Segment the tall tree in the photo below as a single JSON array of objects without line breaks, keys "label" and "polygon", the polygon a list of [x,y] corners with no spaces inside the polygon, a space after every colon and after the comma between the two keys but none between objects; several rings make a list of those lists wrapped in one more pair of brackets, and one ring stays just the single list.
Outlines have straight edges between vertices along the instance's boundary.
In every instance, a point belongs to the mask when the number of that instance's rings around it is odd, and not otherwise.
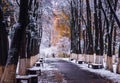
[{"label": "tall tree", "polygon": [[20,0],[20,7],[19,22],[19,26],[17,26],[15,31],[13,39],[11,43],[10,51],[9,52],[6,66],[4,72],[3,77],[2,75],[1,83],[15,83],[16,74],[16,70],[18,61],[18,57],[21,56],[23,58],[25,55],[24,56],[25,52],[25,47],[24,49],[25,45],[24,47],[25,43],[25,36],[26,32],[25,34],[27,23],[28,25],[28,21],[25,19],[28,19],[28,0]]},{"label": "tall tree", "polygon": [[80,44],[81,38],[80,40],[81,36],[80,38],[81,26],[81,20],[80,15],[81,13],[79,8],[80,4],[80,0],[76,1],[77,0],[72,0],[70,4],[71,8],[71,19],[70,20],[71,24],[70,22],[71,27],[70,25],[71,35],[71,53],[81,54],[81,42]]},{"label": "tall tree", "polygon": [[91,19],[91,15],[90,2],[89,0],[86,0],[86,12],[87,16],[86,14],[87,18],[87,23],[86,21],[87,25],[86,28],[87,40],[87,44],[88,42],[87,46],[86,51],[87,49],[87,54],[93,54],[93,39],[92,32]]},{"label": "tall tree", "polygon": [[86,24],[86,55],[87,53],[86,59],[88,63],[92,63],[93,61],[94,56],[93,55],[94,51],[93,50],[93,38],[92,25],[92,19],[91,10],[90,1],[89,0],[85,0],[86,6],[86,10],[85,15],[86,13],[86,20],[85,18]]},{"label": "tall tree", "polygon": [[98,35],[99,31],[98,24],[98,10],[97,12],[98,6],[98,0],[94,0],[94,13],[95,11],[94,16],[94,22],[95,34],[95,48],[94,48],[96,55],[99,55],[99,48],[98,50],[99,46],[98,43],[99,39],[98,41],[99,37],[99,33]]},{"label": "tall tree", "polygon": [[[95,10],[94,17],[94,21],[95,25],[94,23],[95,33],[95,48],[94,48],[96,56],[95,63],[101,64],[100,63],[102,64],[102,59],[104,47],[103,49],[104,45],[103,47],[103,30],[102,19],[102,15],[101,8],[102,4],[101,0],[94,0],[94,12]],[[95,57],[94,56],[94,58],[95,58]]]},{"label": "tall tree", "polygon": [[9,49],[8,40],[8,33],[7,32],[5,23],[4,18],[3,11],[1,6],[2,2],[0,2],[0,80],[4,70],[4,66],[5,67],[8,55],[8,47]]},{"label": "tall tree", "polygon": [[[108,44],[107,49],[107,69],[111,71],[113,71],[112,64],[112,56],[113,52],[112,48],[113,44],[112,46],[113,38],[113,34],[115,23],[114,24],[115,20],[114,15],[112,12],[109,4],[108,1],[105,1],[105,4],[104,4],[107,9],[107,10],[106,12],[103,6],[101,6],[103,13],[105,17],[106,27],[106,31],[107,35],[106,33],[106,39]],[[113,7],[115,12],[116,10],[117,4],[117,0],[113,1],[115,0],[112,0],[109,2],[113,3],[112,5],[112,9]]]}]

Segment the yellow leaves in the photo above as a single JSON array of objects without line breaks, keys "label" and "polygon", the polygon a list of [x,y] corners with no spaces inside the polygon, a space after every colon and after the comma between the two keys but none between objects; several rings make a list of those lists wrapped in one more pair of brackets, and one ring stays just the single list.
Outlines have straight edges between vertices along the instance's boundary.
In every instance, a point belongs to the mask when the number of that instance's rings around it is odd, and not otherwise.
[{"label": "yellow leaves", "polygon": [[55,10],[54,12],[55,16],[54,17],[54,22],[53,20],[54,24],[54,33],[51,35],[53,36],[52,41],[52,45],[54,45],[54,46],[58,43],[61,38],[66,37],[70,37],[70,29],[68,23],[69,17],[65,12],[61,11],[59,11]]},{"label": "yellow leaves", "polygon": [[60,25],[59,29],[60,27],[59,31],[60,29],[60,33],[59,33],[61,36],[62,37],[66,36],[69,37],[70,32],[69,34],[70,31],[68,26],[66,25]]},{"label": "yellow leaves", "polygon": [[54,21],[54,27],[56,31],[57,32],[58,32],[60,37],[66,36],[69,37],[70,35],[70,30],[67,22],[69,18],[68,17],[64,12],[60,12],[58,16],[55,16]]},{"label": "yellow leaves", "polygon": [[66,13],[62,12],[61,13],[61,17],[62,15],[63,19],[67,21],[68,19],[69,21],[69,17]]}]

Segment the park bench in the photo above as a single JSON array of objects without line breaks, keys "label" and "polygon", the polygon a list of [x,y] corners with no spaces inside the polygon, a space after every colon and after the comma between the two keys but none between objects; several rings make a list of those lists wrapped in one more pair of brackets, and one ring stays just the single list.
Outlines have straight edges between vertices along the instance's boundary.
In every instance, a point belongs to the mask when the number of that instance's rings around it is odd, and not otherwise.
[{"label": "park bench", "polygon": [[40,58],[35,64],[36,67],[38,67],[42,66],[43,68],[44,59],[42,58]]},{"label": "park bench", "polygon": [[43,67],[44,60],[43,62],[43,60],[40,60],[34,64],[36,65],[34,66],[39,67]]},{"label": "park bench", "polygon": [[27,83],[38,83],[38,75],[17,75],[16,78],[16,83],[23,83],[27,81]]},{"label": "park bench", "polygon": [[16,78],[16,83],[22,83],[23,81],[27,81],[27,83],[31,83],[31,77],[27,75],[21,76],[22,75],[17,75]]},{"label": "park bench", "polygon": [[78,61],[78,64],[83,64],[85,62],[83,61]]},{"label": "park bench", "polygon": [[32,67],[34,68],[27,68],[27,75],[41,75],[41,69],[37,67]]},{"label": "park bench", "polygon": [[41,62],[36,62],[35,65],[36,67],[40,67],[41,66]]},{"label": "park bench", "polygon": [[103,67],[103,65],[101,64],[89,63],[88,62],[88,67],[89,69],[91,65],[91,68],[96,69],[102,69]]}]

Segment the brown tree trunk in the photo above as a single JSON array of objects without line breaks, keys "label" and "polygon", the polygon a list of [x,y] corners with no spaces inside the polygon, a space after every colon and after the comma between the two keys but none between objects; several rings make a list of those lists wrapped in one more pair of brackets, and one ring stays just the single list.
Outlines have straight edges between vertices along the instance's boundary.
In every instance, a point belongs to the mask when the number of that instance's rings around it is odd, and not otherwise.
[{"label": "brown tree trunk", "polygon": [[118,59],[117,71],[118,74],[120,74],[120,44],[119,47]]},{"label": "brown tree trunk", "polygon": [[17,74],[22,75],[26,75],[26,67],[27,69],[26,65],[27,67],[26,63],[27,63],[25,58],[21,59],[19,61],[19,73]]},{"label": "brown tree trunk", "polygon": [[86,42],[86,53],[88,54],[89,58],[89,62],[91,63],[91,59],[92,61],[92,62],[95,60],[92,60],[94,57],[93,54],[94,54],[93,47],[93,37],[92,30],[92,26],[91,22],[92,24],[91,18],[91,14],[90,1],[88,0],[86,0],[86,12],[87,16],[86,19],[87,17],[86,21],[87,19],[86,26],[87,24],[86,29],[86,37],[87,35]]},{"label": "brown tree trunk", "polygon": [[11,65],[7,65],[5,68],[4,72],[5,72],[2,77],[1,80],[1,82],[0,83],[15,83],[16,77],[16,70],[17,66],[13,64]]},{"label": "brown tree trunk", "polygon": [[30,47],[31,43],[31,39],[30,32],[28,32],[27,37],[28,35],[27,42],[27,53],[26,64],[26,68],[30,68],[31,67],[30,64],[31,50],[31,45]]},{"label": "brown tree trunk", "polygon": [[[21,43],[21,47],[19,51],[20,58],[19,63],[19,75],[25,75],[26,73],[26,51],[27,53],[26,48],[26,29],[29,22],[29,16],[27,15],[28,13],[28,8],[29,10],[28,3],[29,0],[26,0],[26,2],[25,4],[23,0],[21,0],[20,3],[20,7],[21,7],[20,11],[19,22],[20,22],[22,29],[23,27],[22,39]],[[24,9],[26,10],[23,10]],[[23,17],[23,15],[24,15],[24,16]]]},{"label": "brown tree trunk", "polygon": [[[11,45],[8,58],[7,61],[7,63],[5,67],[4,73],[1,80],[1,83],[15,83],[16,75],[16,70],[18,61],[18,57],[21,56],[25,56],[24,55],[20,55],[21,53],[21,49],[21,48],[25,46],[22,45],[24,41],[23,39],[25,38],[24,33],[25,35],[26,28],[28,21],[25,20],[28,19],[28,0],[20,0],[20,8],[19,21],[20,25],[16,27],[16,28],[13,39],[11,43]],[[25,50],[22,51],[23,53]]]},{"label": "brown tree trunk", "polygon": [[70,21],[71,21],[70,25],[71,35],[71,53],[81,54],[81,43],[80,45],[81,39],[81,33],[80,35],[81,29],[81,19],[80,15],[81,13],[81,9],[79,13],[79,9],[81,5],[81,1],[77,0],[79,1],[72,0],[70,5],[71,7],[71,17]]},{"label": "brown tree trunk", "polygon": [[2,66],[0,66],[0,79],[1,79],[4,71],[4,67]]},{"label": "brown tree trunk", "polygon": [[[22,43],[21,47],[19,51],[20,58],[19,63],[19,75],[25,75],[26,73],[26,33],[25,32],[21,35],[23,36],[22,39]],[[27,21],[29,19],[24,19]],[[25,27],[24,25],[23,27]]]},{"label": "brown tree trunk", "polygon": [[30,68],[31,67],[30,62],[30,58],[26,58],[26,68]]},{"label": "brown tree trunk", "polygon": [[120,58],[118,58],[117,70],[117,73],[120,74]]},{"label": "brown tree trunk", "polygon": [[112,57],[108,56],[107,57],[107,69],[111,71],[112,72],[113,72],[113,68],[112,61]]},{"label": "brown tree trunk", "polygon": [[[98,0],[94,0],[95,8],[95,12],[96,12],[94,16],[95,16],[95,29],[96,27],[95,32],[95,46],[96,60],[96,64],[103,64],[103,48],[104,50],[103,46],[104,48],[103,43],[103,32],[102,19],[102,15],[101,8],[102,4],[101,0],[96,1]],[[97,4],[98,4],[98,5],[97,6]],[[98,11],[97,12],[97,10],[98,10]],[[96,23],[96,21],[97,21],[97,22]]]},{"label": "brown tree trunk", "polygon": [[[110,16],[109,14],[110,22],[109,20],[110,25],[108,31],[109,35],[108,33],[108,53],[107,53],[109,61],[108,59],[108,70],[112,71],[113,73],[113,63],[112,62],[113,58],[112,60],[113,56],[113,50],[112,47],[113,49],[113,44],[112,43],[114,39],[113,38],[113,34],[114,28],[115,22],[114,24],[115,20],[114,15],[112,10],[111,12],[111,7],[115,8],[114,9],[115,12],[117,7],[117,3],[118,1],[117,0],[113,1],[115,0],[108,1],[110,0],[107,0],[108,6],[109,4],[110,12]],[[110,5],[111,3],[112,5]],[[115,4],[113,4],[113,3],[114,3]]]},{"label": "brown tree trunk", "polygon": [[0,0],[0,80],[2,76],[4,71],[4,67],[5,67],[8,55],[8,47],[9,49],[8,40],[8,36],[5,24],[3,21],[4,21],[4,19],[3,15],[4,17],[1,5],[2,3]]}]

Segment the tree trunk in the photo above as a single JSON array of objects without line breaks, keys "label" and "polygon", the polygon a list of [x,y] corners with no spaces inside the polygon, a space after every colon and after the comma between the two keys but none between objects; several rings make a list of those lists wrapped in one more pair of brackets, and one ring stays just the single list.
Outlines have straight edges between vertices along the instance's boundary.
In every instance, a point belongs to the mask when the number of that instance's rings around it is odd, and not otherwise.
[{"label": "tree trunk", "polygon": [[6,28],[5,23],[3,23],[4,19],[3,17],[3,13],[1,5],[1,1],[0,4],[0,80],[2,76],[4,71],[4,67],[5,67],[8,55],[8,51],[9,47],[8,42],[8,34]]},{"label": "tree trunk", "polygon": [[107,56],[108,60],[107,58],[108,63],[107,61],[108,65],[107,63],[107,69],[111,71],[113,71],[112,64],[113,66],[112,61],[112,39],[109,33],[108,35],[108,50],[107,54],[108,58]]},{"label": "tree trunk", "polygon": [[[19,75],[25,75],[26,73],[26,33],[25,31],[22,35],[22,42],[20,43],[22,43],[21,47],[19,51],[20,58],[18,59],[20,59],[19,62]],[[27,23],[27,21],[29,19],[25,19]],[[23,25],[22,27],[27,27]]]},{"label": "tree trunk", "polygon": [[118,59],[117,71],[118,74],[120,74],[120,45],[119,43],[119,48]]},{"label": "tree trunk", "polygon": [[[113,66],[112,59],[113,56],[112,55],[113,55],[113,49],[112,48],[113,48],[113,44],[112,43],[113,42],[113,30],[114,30],[114,23],[115,21],[114,20],[115,18],[114,18],[114,14],[112,13],[113,11],[110,11],[110,14],[109,17],[110,17],[110,27],[109,27],[109,34],[108,34],[108,53],[107,54],[109,59],[108,61],[110,61],[108,62],[109,64],[108,65],[108,69],[113,72],[112,66]],[[115,1],[113,0],[113,1],[111,1],[111,3],[109,2],[109,0],[107,0],[110,9],[111,10],[111,7],[110,6],[112,6],[114,8],[114,11],[116,11],[116,8],[117,8],[117,1]],[[112,5],[110,5],[112,3]],[[114,4],[113,3],[114,3]]]},{"label": "tree trunk", "polygon": [[95,33],[95,43],[94,52],[95,50],[94,61],[95,59],[94,63],[99,64],[99,57],[100,59],[99,55],[100,57],[100,51],[99,42],[99,38],[100,34],[99,36],[100,32],[100,30],[99,23],[100,25],[100,20],[98,19],[99,13],[98,12],[100,11],[97,11],[99,7],[98,2],[98,0],[94,0],[94,12],[95,10],[94,17],[94,21],[95,25],[94,23]]},{"label": "tree trunk", "polygon": [[[86,0],[86,9],[87,19],[85,20],[87,20],[86,24],[87,22],[86,29],[86,38],[87,36],[86,41],[86,45],[87,49],[86,47],[86,52],[89,57],[89,61],[90,63],[93,58],[94,58],[93,53],[94,53],[93,48],[93,38],[92,34],[93,36],[92,32],[92,28],[91,21],[92,23],[91,18],[91,14],[90,1],[88,0]],[[93,61],[92,62],[93,64]]]},{"label": "tree trunk", "polygon": [[99,55],[99,48],[98,50],[99,46],[98,44],[99,34],[98,22],[98,18],[97,5],[98,7],[97,2],[99,0],[94,0],[94,12],[95,10],[94,17],[94,21],[95,25],[94,23],[95,33],[95,51],[96,55]]},{"label": "tree trunk", "polygon": [[82,14],[80,7],[81,9],[81,0],[75,1],[77,0],[72,0],[70,5],[71,7],[71,16],[70,23],[71,37],[71,53],[73,53],[77,54],[77,58],[76,62],[78,60],[79,54],[83,53],[81,51],[81,12]]},{"label": "tree trunk", "polygon": [[[106,0],[109,6],[110,10],[113,15],[115,19],[117,24],[119,27],[120,29],[120,23],[119,19],[116,14],[111,4],[110,0]],[[118,2],[118,0],[114,0],[116,1],[116,6]]]},{"label": "tree trunk", "polygon": [[31,33],[29,32],[27,32],[27,54],[26,63],[26,67],[29,68],[31,67],[30,64],[31,50]]},{"label": "tree trunk", "polygon": [[118,59],[117,70],[116,74],[117,73],[120,74],[120,56]]},{"label": "tree trunk", "polygon": [[[17,66],[13,64],[9,65],[8,64],[5,68],[4,72],[5,72],[2,77],[1,82],[2,83],[15,83],[16,77],[16,70]],[[4,77],[4,78],[3,79],[3,77]]]},{"label": "tree trunk", "polygon": [[116,28],[118,27],[114,27],[113,36],[114,34],[113,39],[113,55],[115,55],[115,51],[116,43]]},{"label": "tree trunk", "polygon": [[102,23],[103,25],[102,20],[102,15],[101,8],[102,4],[101,0],[98,0],[98,11],[99,9],[98,13],[99,17],[98,15],[99,18],[98,19],[99,25],[98,23],[99,28],[98,26],[99,30],[99,51],[98,60],[99,62],[97,63],[102,64],[103,64],[103,57],[102,59],[103,55],[104,46],[103,43],[103,30]]},{"label": "tree trunk", "polygon": [[89,0],[86,0],[86,8],[87,18],[87,22],[86,33],[88,37],[87,44],[88,42],[87,50],[87,54],[93,55],[93,40],[91,28],[91,12]]},{"label": "tree trunk", "polygon": [[19,61],[19,70],[18,74],[21,75],[26,75],[26,73],[27,63],[26,58],[21,58]]},{"label": "tree trunk", "polygon": [[11,45],[8,58],[7,61],[6,67],[5,68],[4,73],[1,80],[1,83],[15,83],[16,75],[16,70],[18,61],[18,57],[20,56],[24,56],[25,55],[20,55],[21,49],[23,47],[22,43],[23,45],[24,40],[21,39],[24,39],[25,36],[24,36],[26,29],[27,23],[29,23],[25,20],[28,19],[28,0],[20,0],[20,12],[19,16],[20,14],[19,19],[19,21],[20,25],[16,27],[16,28],[13,39],[11,43]]}]

